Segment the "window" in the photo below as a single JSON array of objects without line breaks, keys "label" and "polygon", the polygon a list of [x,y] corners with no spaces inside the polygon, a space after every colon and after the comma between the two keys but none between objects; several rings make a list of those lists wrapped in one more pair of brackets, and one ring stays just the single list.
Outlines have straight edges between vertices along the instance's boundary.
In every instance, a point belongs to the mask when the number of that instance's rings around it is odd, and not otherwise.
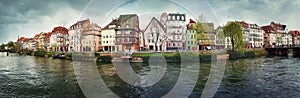
[{"label": "window", "polygon": [[129,34],[129,32],[130,31],[126,30],[125,34]]},{"label": "window", "polygon": [[121,34],[121,31],[117,31],[117,34]]},{"label": "window", "polygon": [[129,26],[130,25],[126,24],[126,28],[129,28]]},{"label": "window", "polygon": [[148,39],[148,43],[150,43],[150,39]]}]

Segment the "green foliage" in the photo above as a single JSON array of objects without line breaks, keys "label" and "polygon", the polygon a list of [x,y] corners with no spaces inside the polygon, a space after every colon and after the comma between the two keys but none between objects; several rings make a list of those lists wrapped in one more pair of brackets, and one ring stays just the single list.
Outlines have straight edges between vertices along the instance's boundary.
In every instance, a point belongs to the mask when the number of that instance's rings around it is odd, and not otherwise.
[{"label": "green foliage", "polygon": [[1,44],[0,49],[3,50],[5,49],[5,45],[3,44]]},{"label": "green foliage", "polygon": [[10,49],[11,48],[14,46],[14,42],[10,41],[9,41],[7,45]]},{"label": "green foliage", "polygon": [[243,32],[242,28],[240,24],[236,22],[232,22],[228,23],[224,28],[223,26],[223,30],[225,37],[229,37],[231,40],[232,47],[232,51],[234,51],[236,48],[239,52],[243,53],[245,51],[244,46],[243,36]]},{"label": "green foliage", "polygon": [[44,56],[48,53],[46,51],[40,50],[41,51],[36,51],[32,52],[31,56],[32,55],[35,56],[44,57],[46,57]]},{"label": "green foliage", "polygon": [[199,20],[194,24],[192,26],[193,29],[196,30],[196,34],[197,32],[196,36],[196,40],[198,43],[198,40],[202,40],[205,39],[205,32],[203,24],[204,23],[204,19],[202,15],[200,17],[199,15]]}]

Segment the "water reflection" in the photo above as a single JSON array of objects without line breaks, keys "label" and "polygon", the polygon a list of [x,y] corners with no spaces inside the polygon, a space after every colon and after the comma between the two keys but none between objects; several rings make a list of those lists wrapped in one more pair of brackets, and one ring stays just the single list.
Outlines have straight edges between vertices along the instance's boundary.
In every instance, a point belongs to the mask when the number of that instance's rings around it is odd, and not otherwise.
[{"label": "water reflection", "polygon": [[[85,97],[77,83],[82,80],[88,81],[89,76],[82,76],[82,78],[76,78],[74,71],[74,61],[35,57],[31,56],[18,56],[13,54],[7,57],[5,56],[0,56],[0,96],[3,97],[66,97]],[[233,61],[226,61],[225,73],[221,84],[214,97],[220,98],[245,97],[296,97],[300,96],[300,62],[299,58],[275,57],[262,57],[258,58],[244,59]],[[99,74],[95,74],[102,77],[106,86],[113,92],[120,97],[130,97],[134,98],[139,97],[153,97],[158,98],[163,96],[169,92],[174,86],[179,76],[181,66],[177,63],[168,63],[166,73],[158,83],[149,87],[138,87],[129,84],[123,81],[116,72],[115,67],[110,63],[81,62],[83,65],[81,70],[81,74],[87,73],[91,72],[92,67],[97,69]],[[192,98],[196,98],[200,97],[210,74],[211,64],[209,63],[201,63],[197,82],[190,97]],[[131,66],[134,72],[142,76],[146,75],[151,71],[150,66],[146,63],[131,63]],[[192,76],[188,76],[183,79],[188,82]],[[180,94],[182,92],[175,92]]]},{"label": "water reflection", "polygon": [[55,60],[47,58],[42,58],[30,56],[15,56],[11,55],[8,57],[1,57],[0,62],[1,62],[0,67],[0,96],[3,97],[62,97],[66,96],[73,97],[79,96],[84,97],[77,85],[76,80],[74,77],[73,69],[70,61],[59,60]]}]

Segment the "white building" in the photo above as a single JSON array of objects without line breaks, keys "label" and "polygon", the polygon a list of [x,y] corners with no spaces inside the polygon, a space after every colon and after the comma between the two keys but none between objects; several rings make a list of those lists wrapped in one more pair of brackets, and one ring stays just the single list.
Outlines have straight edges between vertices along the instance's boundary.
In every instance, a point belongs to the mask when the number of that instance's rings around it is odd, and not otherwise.
[{"label": "white building", "polygon": [[250,41],[250,42],[252,45],[252,47],[258,48],[262,48],[264,44],[264,31],[256,24],[249,24],[249,29],[250,33],[249,31],[250,37],[249,35]]},{"label": "white building", "polygon": [[67,44],[69,39],[68,38],[68,30],[64,27],[58,26],[60,27],[56,27],[52,30],[52,34],[50,38],[50,47],[52,47],[52,51],[68,51],[68,44]]},{"label": "white building", "polygon": [[167,41],[167,50],[185,50],[185,37],[186,25],[185,20],[186,22],[186,18],[185,14],[173,13],[169,13],[167,16],[163,15],[164,13],[160,16],[162,16],[161,19],[168,19],[164,22],[167,22],[165,23],[162,21],[162,24],[167,24],[166,25],[166,30],[168,38]]},{"label": "white building", "polygon": [[250,24],[243,21],[236,21],[241,24],[243,31],[244,39],[244,43],[247,49],[248,48],[254,48],[254,47],[258,48],[262,48],[264,44],[264,31],[256,24]]},{"label": "white building", "polygon": [[168,37],[166,33],[166,28],[164,28],[164,25],[154,17],[153,17],[150,22],[146,28],[144,32],[145,45],[147,50],[154,51],[166,51],[167,47],[166,46],[166,41]]},{"label": "white building", "polygon": [[291,34],[285,33],[286,34],[282,34],[282,44],[286,46],[292,46],[293,45],[292,40],[293,38]]},{"label": "white building", "polygon": [[74,24],[71,27],[70,25],[69,32],[69,51],[79,52],[83,50],[81,50],[81,47],[82,49],[80,40],[81,38],[81,34],[90,23],[89,19],[87,19],[85,20],[79,21]]},{"label": "white building", "polygon": [[115,46],[115,42],[116,38],[115,40],[116,32],[115,30],[118,26],[118,21],[117,19],[113,19],[111,23],[110,23],[101,30],[101,34],[102,38],[101,39],[104,53],[105,52],[116,52],[115,49],[116,51]]}]

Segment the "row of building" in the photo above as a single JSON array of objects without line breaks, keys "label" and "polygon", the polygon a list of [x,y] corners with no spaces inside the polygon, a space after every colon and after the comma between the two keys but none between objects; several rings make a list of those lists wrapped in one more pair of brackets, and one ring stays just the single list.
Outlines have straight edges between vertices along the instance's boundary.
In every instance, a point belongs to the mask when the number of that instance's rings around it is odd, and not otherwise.
[{"label": "row of building", "polygon": [[[153,17],[145,29],[141,30],[139,26],[139,17],[135,14],[120,15],[118,19],[113,19],[109,24],[102,28],[95,23],[91,23],[89,19],[78,21],[68,28],[60,26],[56,27],[50,32],[42,32],[37,34],[32,38],[28,38],[22,37],[18,38],[17,43],[21,45],[23,49],[36,50],[42,49],[47,51],[90,52],[114,52],[125,51],[129,52],[140,51],[173,51],[177,50],[194,51],[206,49],[208,50],[213,49],[218,49],[231,48],[230,39],[222,37],[222,26],[215,29],[213,23],[202,23],[205,33],[201,35],[201,39],[197,39],[197,33],[193,26],[196,22],[191,19],[187,19],[185,14],[175,13],[162,13],[159,19]],[[271,22],[270,25],[260,27],[256,24],[247,23],[243,21],[235,21],[242,25],[244,38],[245,48],[258,48],[288,45],[296,45],[300,44],[299,31],[295,30],[291,31],[287,31],[286,25],[282,25],[278,23]],[[185,22],[189,20],[189,23]]]}]

